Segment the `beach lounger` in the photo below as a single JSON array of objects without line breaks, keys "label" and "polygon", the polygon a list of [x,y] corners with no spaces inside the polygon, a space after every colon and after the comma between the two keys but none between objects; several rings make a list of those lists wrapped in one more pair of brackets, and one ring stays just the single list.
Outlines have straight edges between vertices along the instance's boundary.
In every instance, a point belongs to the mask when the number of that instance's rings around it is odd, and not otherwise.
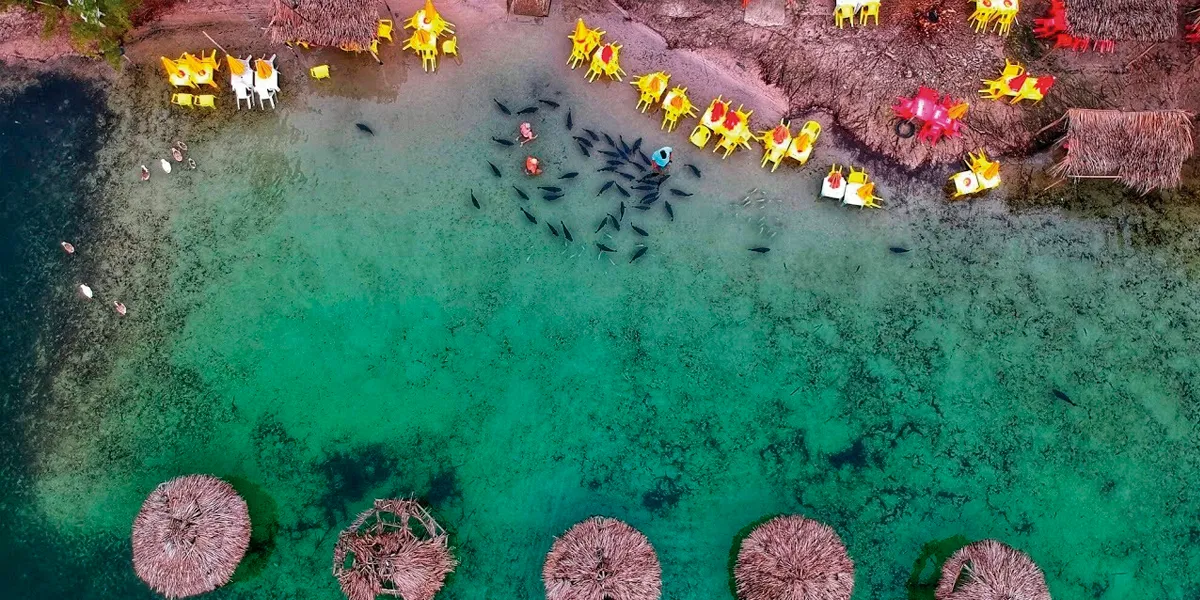
[{"label": "beach lounger", "polygon": [[258,71],[257,64],[254,73],[254,93],[259,98],[260,109],[265,109],[265,103],[269,102],[274,110],[275,106],[274,95],[279,91],[278,72],[274,65],[276,55],[272,55],[270,58],[263,61],[270,67],[268,76],[262,77]]}]

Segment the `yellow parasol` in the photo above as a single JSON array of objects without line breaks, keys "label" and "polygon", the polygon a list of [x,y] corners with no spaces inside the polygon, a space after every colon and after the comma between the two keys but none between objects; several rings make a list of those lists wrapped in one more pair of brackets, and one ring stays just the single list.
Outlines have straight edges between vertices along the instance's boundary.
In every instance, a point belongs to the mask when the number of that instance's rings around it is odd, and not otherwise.
[{"label": "yellow parasol", "polygon": [[226,55],[226,61],[232,74],[240,76],[245,72],[245,65],[238,59],[229,55]]},{"label": "yellow parasol", "polygon": [[255,63],[258,78],[266,79],[270,77],[273,71],[269,63],[259,58]]},{"label": "yellow parasol", "polygon": [[176,74],[179,69],[175,62],[165,56],[161,58],[161,62],[169,77]]},{"label": "yellow parasol", "polygon": [[578,18],[576,24],[573,39],[582,43],[587,40],[588,30],[583,21],[582,18]]},{"label": "yellow parasol", "polygon": [[440,16],[434,7],[432,0],[426,0],[424,8],[425,19],[427,22],[431,22]]}]

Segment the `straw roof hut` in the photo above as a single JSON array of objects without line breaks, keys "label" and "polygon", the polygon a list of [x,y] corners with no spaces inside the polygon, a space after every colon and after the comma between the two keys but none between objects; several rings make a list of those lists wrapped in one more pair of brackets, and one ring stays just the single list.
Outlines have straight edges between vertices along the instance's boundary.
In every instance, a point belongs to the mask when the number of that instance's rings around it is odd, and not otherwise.
[{"label": "straw roof hut", "polygon": [[272,43],[303,41],[313,45],[335,47],[348,47],[365,50],[376,36],[379,18],[383,3],[379,0],[272,0],[273,12],[268,29]]},{"label": "straw roof hut", "polygon": [[249,545],[251,526],[246,503],[229,484],[215,477],[204,475],[187,475],[162,483],[147,497],[133,523],[132,538],[132,558],[136,574],[154,590],[169,598],[181,598],[211,591],[228,582]]},{"label": "straw roof hut", "polygon": [[1189,112],[1178,110],[1135,112],[1109,110],[1069,109],[1065,117],[1068,121],[1067,132],[1062,141],[1067,154],[1052,170],[1055,175],[1076,178],[1103,178],[1120,179],[1127,185],[1143,193],[1159,187],[1171,188],[1179,185],[1182,165],[1194,150]]},{"label": "straw roof hut", "polygon": [[1064,0],[1069,28],[1073,35],[1105,40],[1154,41],[1164,41],[1179,36],[1178,10],[1179,6],[1178,0]]},{"label": "straw roof hut", "polygon": [[967,546],[959,550],[944,564],[941,577],[935,592],[935,600],[1052,600],[1041,571],[1027,555],[995,540],[985,540]]},{"label": "straw roof hut", "polygon": [[742,541],[734,572],[738,598],[742,600],[848,600],[852,594],[854,582],[854,567],[845,547],[834,530],[828,526],[798,515],[787,515],[777,517],[757,527]]},{"label": "straw roof hut", "polygon": [[340,533],[333,552],[333,573],[349,600],[373,600],[379,595],[393,596],[409,600],[431,600],[442,587],[446,577],[458,565],[448,546],[448,536],[424,507],[414,500],[392,499],[377,499],[372,508],[360,513],[350,526]]},{"label": "straw roof hut", "polygon": [[661,594],[661,567],[654,550],[644,535],[626,523],[615,519],[596,516],[578,523],[555,541],[545,560],[543,575],[548,600],[658,600]]}]

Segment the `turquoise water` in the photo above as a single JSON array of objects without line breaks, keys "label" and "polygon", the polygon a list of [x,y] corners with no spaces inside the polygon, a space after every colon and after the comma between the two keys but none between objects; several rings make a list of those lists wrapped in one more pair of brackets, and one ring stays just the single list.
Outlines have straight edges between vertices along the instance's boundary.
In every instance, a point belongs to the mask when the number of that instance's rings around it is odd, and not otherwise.
[{"label": "turquoise water", "polygon": [[[130,184],[147,152],[180,134],[156,119],[126,123],[115,135],[142,138],[107,192],[97,195],[106,228],[80,253],[102,299],[118,297],[131,307],[128,318],[73,300],[70,282],[40,282],[70,324],[40,321],[35,351],[52,358],[15,367],[49,381],[22,410],[22,461],[5,469],[23,477],[5,504],[20,520],[4,544],[27,571],[16,597],[68,594],[100,598],[147,596],[128,565],[128,531],[142,500],[156,483],[182,473],[207,472],[227,478],[247,496],[257,528],[251,554],[234,581],[214,598],[338,598],[329,567],[335,534],[376,497],[412,495],[424,499],[452,535],[462,565],[442,593],[445,598],[539,597],[541,562],[555,535],[593,513],[619,517],[645,532],[660,554],[666,598],[729,598],[728,562],[734,538],[748,525],[777,512],[799,512],[836,528],[857,564],[856,598],[905,598],[915,562],[961,539],[999,538],[1037,560],[1056,598],[1196,597],[1197,526],[1196,284],[1182,259],[1159,249],[1133,247],[1109,224],[1050,211],[1015,214],[991,203],[945,205],[895,172],[877,170],[890,212],[860,212],[813,200],[828,163],[854,157],[827,144],[808,167],[766,175],[749,155],[723,162],[657,130],[657,120],[638,116],[628,86],[586,85],[554,56],[529,59],[556,31],[493,29],[518,49],[490,66],[471,61],[428,78],[409,72],[395,99],[348,99],[317,92],[289,95],[271,115],[227,115],[189,126],[199,170]],[[696,194],[674,200],[675,222],[661,209],[626,215],[651,235],[592,233],[619,196],[598,197],[600,161],[580,157],[561,126],[569,106],[577,126],[676,147],[677,159],[703,169],[702,180],[677,167],[670,184]],[[493,108],[492,97],[521,109],[540,96],[563,104],[535,115],[536,149],[551,176],[569,170],[582,172],[562,201],[546,204],[518,171],[523,155],[488,140],[513,135],[516,121]],[[568,245],[544,228],[545,220],[569,226],[577,242]],[[639,241],[650,248],[643,260],[626,262]],[[618,248],[615,256],[597,256],[596,241]],[[756,187],[770,202],[741,202]],[[526,206],[542,223],[529,225],[517,206]],[[353,123],[367,122],[378,135],[361,134]],[[510,186],[532,192],[523,204]],[[493,179],[486,160],[506,173]]]}]

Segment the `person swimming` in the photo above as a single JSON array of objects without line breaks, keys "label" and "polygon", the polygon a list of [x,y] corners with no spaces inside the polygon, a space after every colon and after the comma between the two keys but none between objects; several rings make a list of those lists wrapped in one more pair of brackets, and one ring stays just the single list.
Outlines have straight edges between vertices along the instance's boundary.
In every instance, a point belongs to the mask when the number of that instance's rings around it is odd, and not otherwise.
[{"label": "person swimming", "polygon": [[519,127],[519,141],[521,145],[531,142],[538,137],[533,133],[531,125],[529,122],[522,122]]},{"label": "person swimming", "polygon": [[171,150],[171,154],[173,158],[176,162],[183,162],[183,155],[181,150],[172,146]]},{"label": "person swimming", "polygon": [[68,254],[72,254],[76,251],[73,245],[65,241],[60,241],[60,245],[64,251]]},{"label": "person swimming", "polygon": [[195,170],[196,168],[196,163],[193,158],[188,157],[187,162],[187,168],[190,170]]},{"label": "person swimming", "polygon": [[666,146],[657,150],[652,154],[651,158],[655,165],[656,170],[665,170],[669,165],[673,151],[673,147]]},{"label": "person swimming", "polygon": [[525,169],[527,174],[531,176],[536,176],[542,173],[538,159],[532,156],[527,156],[525,163]]},{"label": "person swimming", "polygon": [[141,181],[148,181],[150,178],[150,171],[145,165],[141,165],[140,169],[142,170],[140,175]]},{"label": "person swimming", "polygon": [[119,315],[124,316],[127,314],[127,310],[126,306],[122,303],[118,301],[114,301],[113,304],[114,308]]}]

